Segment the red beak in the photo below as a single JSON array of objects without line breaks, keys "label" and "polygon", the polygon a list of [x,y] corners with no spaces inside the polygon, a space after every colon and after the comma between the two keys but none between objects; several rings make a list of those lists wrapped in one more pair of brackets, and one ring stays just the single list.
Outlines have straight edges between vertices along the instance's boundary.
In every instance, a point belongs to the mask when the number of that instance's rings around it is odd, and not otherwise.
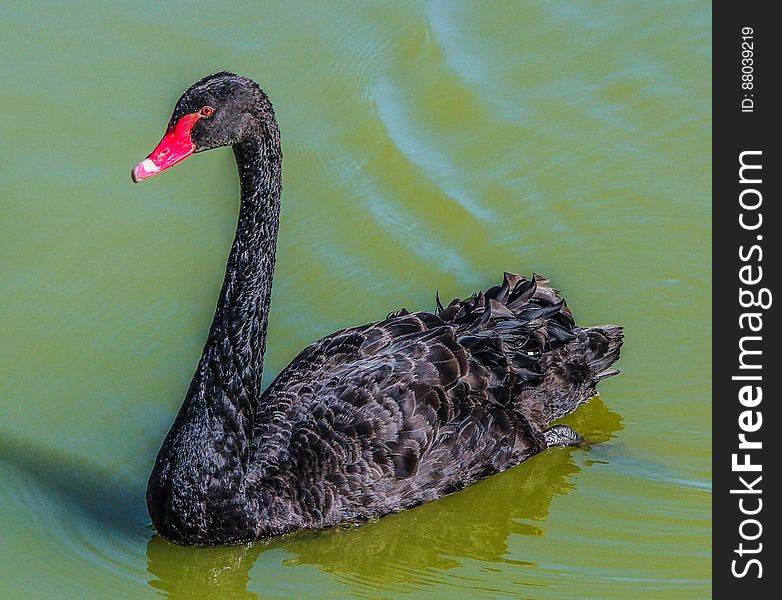
[{"label": "red beak", "polygon": [[148,157],[133,168],[131,174],[132,180],[136,183],[170,167],[191,155],[196,150],[191,138],[191,130],[201,116],[198,112],[181,116],[174,127],[169,127],[160,142]]}]

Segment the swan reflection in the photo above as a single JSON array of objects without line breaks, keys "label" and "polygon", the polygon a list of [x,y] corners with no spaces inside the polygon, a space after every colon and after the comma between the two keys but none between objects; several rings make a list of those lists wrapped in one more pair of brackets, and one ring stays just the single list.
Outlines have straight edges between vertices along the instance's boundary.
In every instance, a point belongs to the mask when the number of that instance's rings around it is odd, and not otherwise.
[{"label": "swan reflection", "polygon": [[[552,499],[575,488],[572,475],[582,470],[573,458],[584,450],[555,447],[517,466],[440,500],[369,523],[333,528],[325,531],[303,532],[242,546],[211,548],[179,547],[156,535],[148,542],[147,555],[151,586],[175,598],[210,597],[255,598],[250,570],[260,555],[272,549],[280,549],[291,556],[283,562],[287,566],[312,565],[333,576],[342,583],[366,593],[368,585],[376,587],[416,585],[432,581],[442,571],[461,566],[465,559],[521,565],[535,565],[531,562],[508,557],[510,535],[542,536]],[[594,442],[606,441],[622,428],[620,416],[608,410],[598,397],[589,402],[565,421],[585,434]]]}]

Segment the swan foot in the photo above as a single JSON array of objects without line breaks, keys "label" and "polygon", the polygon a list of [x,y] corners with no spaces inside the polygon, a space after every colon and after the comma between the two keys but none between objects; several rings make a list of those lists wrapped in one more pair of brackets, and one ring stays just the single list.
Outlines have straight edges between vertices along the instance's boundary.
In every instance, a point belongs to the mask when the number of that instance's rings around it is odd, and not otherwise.
[{"label": "swan foot", "polygon": [[543,431],[544,437],[547,447],[559,446],[563,447],[572,446],[587,448],[591,445],[590,442],[570,427],[565,425],[555,425]]}]

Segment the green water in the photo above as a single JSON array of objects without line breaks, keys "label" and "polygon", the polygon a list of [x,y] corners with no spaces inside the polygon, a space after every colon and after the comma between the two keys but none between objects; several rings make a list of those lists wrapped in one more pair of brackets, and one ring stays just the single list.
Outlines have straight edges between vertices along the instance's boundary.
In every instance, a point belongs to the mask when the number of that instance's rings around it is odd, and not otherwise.
[{"label": "green water", "polygon": [[[595,2],[247,3],[142,2],[8,3],[0,6],[0,160],[0,598],[319,598],[702,598],[710,596],[710,5],[706,2]],[[601,395],[566,421],[599,443],[589,450],[557,449],[437,502],[356,528],[302,534],[246,547],[198,549],[176,547],[155,536],[145,511],[144,486],[156,452],[186,391],[211,319],[238,209],[238,185],[229,149],[196,156],[142,185],[131,184],[128,170],[157,144],[180,91],[207,72],[228,68],[258,79],[275,103],[283,134],[285,187],[265,382],[308,343],[336,329],[377,319],[400,307],[433,309],[436,288],[446,299],[495,284],[505,270],[549,275],[583,324],[621,323],[628,334],[619,376],[601,384]]]}]

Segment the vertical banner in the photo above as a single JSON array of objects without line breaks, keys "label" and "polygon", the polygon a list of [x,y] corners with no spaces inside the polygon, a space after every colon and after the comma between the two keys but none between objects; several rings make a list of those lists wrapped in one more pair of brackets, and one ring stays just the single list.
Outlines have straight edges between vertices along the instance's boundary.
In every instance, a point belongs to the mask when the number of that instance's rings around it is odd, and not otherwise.
[{"label": "vertical banner", "polygon": [[774,3],[733,1],[713,3],[713,469],[713,598],[778,598],[781,567],[779,563],[779,467],[782,451],[782,434],[773,432],[779,423],[781,364],[777,349],[781,343],[777,306],[782,300],[776,285],[782,268],[780,218],[780,151],[782,129],[777,116],[782,107],[779,89],[782,32],[772,10]]}]

